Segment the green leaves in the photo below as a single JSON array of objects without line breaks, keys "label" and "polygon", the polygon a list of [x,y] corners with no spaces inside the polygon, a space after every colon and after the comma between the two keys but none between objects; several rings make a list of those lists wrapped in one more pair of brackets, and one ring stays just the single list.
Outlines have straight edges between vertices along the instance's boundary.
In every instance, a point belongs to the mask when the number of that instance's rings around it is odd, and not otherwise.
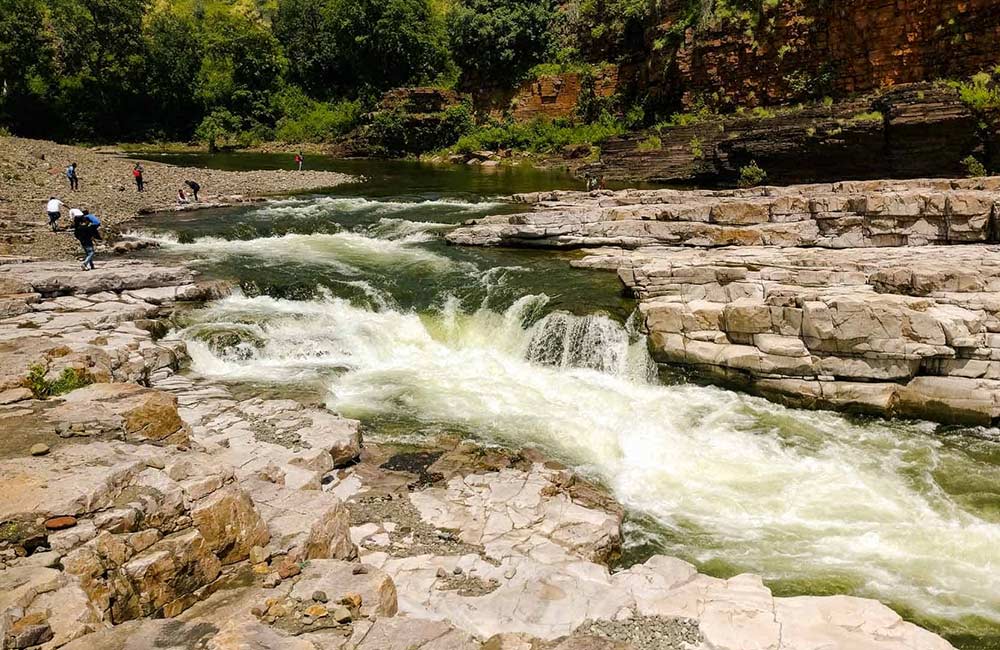
[{"label": "green leaves", "polygon": [[556,16],[552,0],[459,0],[448,15],[448,29],[452,51],[466,81],[494,86],[502,85],[518,79],[531,67],[546,60],[554,44],[551,24]]}]

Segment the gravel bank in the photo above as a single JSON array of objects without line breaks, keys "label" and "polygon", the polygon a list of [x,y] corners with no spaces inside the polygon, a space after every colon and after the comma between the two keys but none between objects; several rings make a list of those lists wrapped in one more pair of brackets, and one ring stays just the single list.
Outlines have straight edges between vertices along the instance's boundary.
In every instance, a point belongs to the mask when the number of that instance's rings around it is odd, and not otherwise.
[{"label": "gravel bank", "polygon": [[[143,194],[137,191],[131,173],[135,160],[83,148],[24,138],[0,137],[0,254],[33,256],[43,258],[70,258],[79,250],[76,242],[68,232],[53,234],[47,227],[44,205],[50,196],[60,197],[69,207],[90,208],[101,218],[108,234],[141,213],[176,207],[177,190],[182,188],[189,193],[183,182],[191,178],[201,185],[200,202],[209,205],[228,205],[271,196],[328,188],[354,181],[352,177],[334,172],[281,170],[236,172],[180,167],[143,160],[145,187]],[[71,193],[64,171],[70,162],[78,162],[79,190]],[[68,222],[64,209],[63,227]]]}]

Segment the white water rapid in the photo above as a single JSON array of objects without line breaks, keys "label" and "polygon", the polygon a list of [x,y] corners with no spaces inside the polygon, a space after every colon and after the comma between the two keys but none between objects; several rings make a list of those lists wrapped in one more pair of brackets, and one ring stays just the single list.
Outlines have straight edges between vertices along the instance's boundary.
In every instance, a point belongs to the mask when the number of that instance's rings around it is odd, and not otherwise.
[{"label": "white water rapid", "polygon": [[[405,219],[406,207],[337,202],[320,209],[308,201],[286,202],[262,208],[299,216],[321,209],[372,213],[361,226],[350,220],[334,234],[288,234],[249,240],[202,237],[187,245],[158,234],[167,253],[211,260],[251,257],[251,266],[295,267],[306,278],[310,268],[333,268],[337,274],[312,300],[294,300],[237,294],[200,309],[180,335],[188,341],[195,372],[220,379],[323,386],[330,409],[373,423],[395,423],[418,436],[434,432],[457,432],[513,447],[536,445],[603,482],[631,511],[654,523],[635,532],[653,538],[658,549],[718,568],[723,573],[755,571],[797,593],[851,593],[875,597],[953,631],[1000,627],[1000,509],[994,503],[999,478],[996,444],[967,434],[944,436],[930,424],[851,420],[832,413],[794,410],[721,389],[687,385],[665,386],[655,379],[642,337],[601,312],[583,316],[554,308],[560,296],[522,295],[503,285],[509,273],[536,274],[536,269],[503,267],[488,250],[480,254],[493,268],[483,269],[436,242],[436,231],[449,226]],[[356,300],[335,297],[339,285],[350,285]],[[469,295],[486,295],[480,306],[471,308]],[[455,297],[468,284],[480,292]]]}]

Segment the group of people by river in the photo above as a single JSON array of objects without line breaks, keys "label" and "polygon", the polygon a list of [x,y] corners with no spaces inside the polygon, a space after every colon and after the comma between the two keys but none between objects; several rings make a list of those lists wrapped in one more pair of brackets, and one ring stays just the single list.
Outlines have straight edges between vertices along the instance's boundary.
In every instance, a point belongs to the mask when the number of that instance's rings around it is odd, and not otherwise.
[{"label": "group of people by river", "polygon": [[[70,222],[66,230],[71,230],[83,249],[84,257],[82,264],[83,270],[94,270],[95,241],[102,239],[100,231],[101,221],[90,208],[70,207],[56,196],[50,196],[46,204],[46,210],[49,226],[53,232],[60,232],[59,222],[62,217],[62,209],[67,208]],[[178,204],[185,204],[199,201],[198,193],[201,189],[200,184],[193,180],[185,180],[184,184],[192,194],[190,198],[183,188],[178,189],[177,200]],[[64,172],[71,192],[79,191],[80,179],[78,163],[74,161],[67,166]],[[144,192],[146,188],[145,171],[141,163],[136,162],[131,173],[138,192]]]}]

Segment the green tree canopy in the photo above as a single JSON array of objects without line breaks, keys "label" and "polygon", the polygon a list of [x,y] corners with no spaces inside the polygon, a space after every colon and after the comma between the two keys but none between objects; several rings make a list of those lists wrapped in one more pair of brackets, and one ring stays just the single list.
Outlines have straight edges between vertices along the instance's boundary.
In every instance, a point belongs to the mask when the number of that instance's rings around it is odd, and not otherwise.
[{"label": "green tree canopy", "polygon": [[550,26],[556,15],[552,0],[459,0],[449,14],[448,25],[452,52],[467,82],[499,85],[515,80],[531,67],[545,60],[553,44]]},{"label": "green tree canopy", "polygon": [[435,18],[427,0],[280,0],[274,24],[276,33],[289,57],[291,78],[314,96],[325,99],[338,95],[355,95],[431,80],[447,68],[448,55],[442,23]]}]

